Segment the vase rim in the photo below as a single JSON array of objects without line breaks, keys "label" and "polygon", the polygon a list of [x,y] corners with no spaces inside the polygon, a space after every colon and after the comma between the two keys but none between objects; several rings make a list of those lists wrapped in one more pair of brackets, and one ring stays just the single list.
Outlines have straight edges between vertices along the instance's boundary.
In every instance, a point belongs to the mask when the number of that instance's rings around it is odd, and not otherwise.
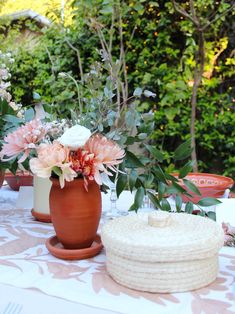
[{"label": "vase rim", "polygon": [[[73,180],[71,181],[65,181],[65,187],[67,183],[73,184],[74,182],[78,182],[79,180],[80,184],[84,184],[84,178],[78,177]],[[52,183],[56,185],[60,185],[59,180],[59,178],[50,177],[51,178],[49,178],[51,182],[52,180]],[[92,184],[98,185],[95,180],[87,180],[88,182],[88,188],[89,190],[89,185],[94,185]]]}]

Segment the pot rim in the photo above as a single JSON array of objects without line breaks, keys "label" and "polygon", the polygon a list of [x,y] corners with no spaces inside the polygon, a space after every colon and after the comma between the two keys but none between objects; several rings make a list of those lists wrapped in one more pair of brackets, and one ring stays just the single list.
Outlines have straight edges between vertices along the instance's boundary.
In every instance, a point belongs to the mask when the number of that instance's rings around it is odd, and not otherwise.
[{"label": "pot rim", "polygon": [[[211,184],[205,183],[196,183],[195,185],[199,187],[200,188],[207,187],[223,187],[230,188],[233,186],[234,182],[234,181],[232,178],[216,174],[206,173],[189,173],[184,177],[187,179],[189,179],[195,177],[195,179],[200,178],[200,176],[202,180],[205,179],[205,180],[210,179],[214,179],[219,181]],[[177,177],[178,177],[179,173],[173,173],[172,176]],[[178,179],[182,182],[183,184],[182,179]]]}]

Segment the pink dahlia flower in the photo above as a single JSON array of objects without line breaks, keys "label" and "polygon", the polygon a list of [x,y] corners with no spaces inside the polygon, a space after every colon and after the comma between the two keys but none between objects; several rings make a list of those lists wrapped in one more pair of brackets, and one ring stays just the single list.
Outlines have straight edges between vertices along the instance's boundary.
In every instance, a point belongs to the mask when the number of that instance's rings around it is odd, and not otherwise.
[{"label": "pink dahlia flower", "polygon": [[104,172],[109,175],[112,174],[108,172],[107,169],[108,168],[116,172],[115,166],[121,163],[125,155],[124,149],[122,149],[114,142],[101,135],[97,134],[89,138],[84,147],[85,150],[94,155],[93,164],[94,162],[94,178],[97,183],[101,185],[102,181],[100,174],[100,172]]},{"label": "pink dahlia flower", "polygon": [[38,156],[37,158],[32,158],[30,161],[30,168],[33,173],[40,177],[45,178],[49,178],[54,168],[60,172],[59,178],[61,187],[62,189],[64,186],[64,181],[72,181],[77,175],[75,171],[71,168],[71,164],[69,161],[69,149],[64,147],[59,143],[55,141],[53,144],[40,144],[37,150]]},{"label": "pink dahlia flower", "polygon": [[[47,132],[47,127],[40,122],[40,120],[35,119],[31,121],[20,127],[15,131],[7,135],[4,139],[5,142],[0,153],[0,158],[4,161],[10,160],[14,158],[23,152],[22,156],[18,162],[20,163],[24,161],[28,157],[31,150],[32,149],[36,148],[36,143],[43,139]],[[2,158],[7,155],[10,158]]]}]

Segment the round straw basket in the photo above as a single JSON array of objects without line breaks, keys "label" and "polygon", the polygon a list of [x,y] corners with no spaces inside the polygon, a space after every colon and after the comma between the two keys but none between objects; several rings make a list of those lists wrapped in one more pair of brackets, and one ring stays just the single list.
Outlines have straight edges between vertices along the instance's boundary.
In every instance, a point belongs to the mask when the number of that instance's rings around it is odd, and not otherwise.
[{"label": "round straw basket", "polygon": [[117,282],[130,288],[143,291],[165,293],[189,291],[200,288],[209,284],[215,280],[218,272],[218,252],[223,244],[223,233],[222,228],[213,221],[203,217],[185,214],[169,213],[159,211],[155,211],[151,213],[138,214],[125,217],[121,217],[107,223],[102,230],[102,241],[106,249],[107,259],[107,271]]}]

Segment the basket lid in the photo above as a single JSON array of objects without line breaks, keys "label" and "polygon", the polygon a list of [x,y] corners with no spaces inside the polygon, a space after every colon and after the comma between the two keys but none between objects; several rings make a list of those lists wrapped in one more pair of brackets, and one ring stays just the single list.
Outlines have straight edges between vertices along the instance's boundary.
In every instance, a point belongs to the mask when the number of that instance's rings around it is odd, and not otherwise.
[{"label": "basket lid", "polygon": [[140,213],[118,218],[107,223],[102,229],[102,241],[107,251],[112,251],[112,253],[131,259],[142,261],[157,261],[162,262],[191,260],[198,259],[203,259],[214,255],[218,253],[219,249],[223,246],[224,236],[222,228],[215,222],[207,218],[183,213],[169,213],[155,210],[149,213]]}]

